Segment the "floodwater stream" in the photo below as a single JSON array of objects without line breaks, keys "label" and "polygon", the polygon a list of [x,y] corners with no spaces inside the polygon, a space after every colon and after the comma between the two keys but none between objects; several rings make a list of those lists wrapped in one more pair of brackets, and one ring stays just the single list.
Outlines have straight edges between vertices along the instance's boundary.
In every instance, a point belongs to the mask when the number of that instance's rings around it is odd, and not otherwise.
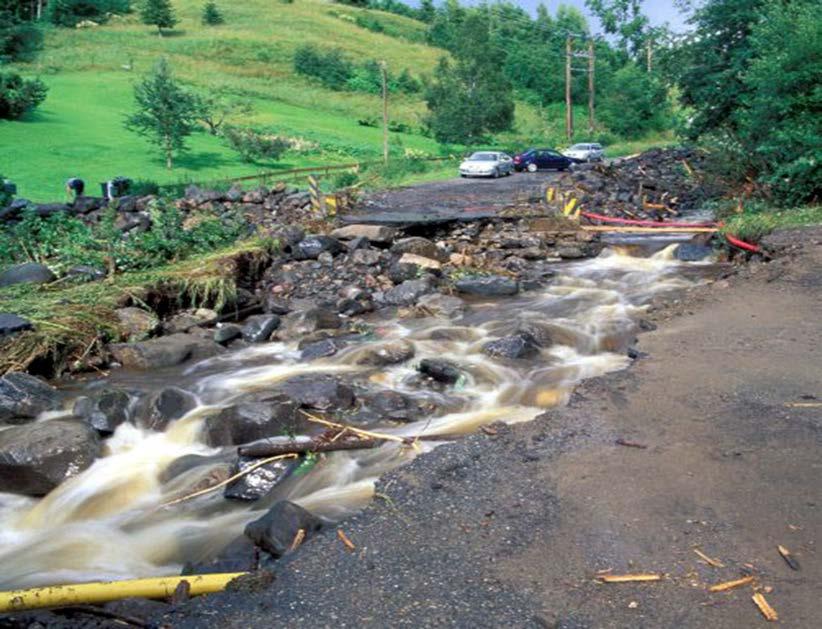
[{"label": "floodwater stream", "polygon": [[[122,424],[104,444],[104,454],[88,469],[64,483],[41,500],[0,493],[0,589],[60,583],[179,574],[184,563],[207,560],[240,535],[246,523],[261,516],[274,501],[288,498],[320,516],[335,520],[361,509],[372,498],[375,481],[383,474],[442,442],[423,441],[418,450],[390,443],[373,450],[337,452],[321,456],[309,471],[286,478],[271,494],[254,503],[225,499],[221,490],[169,506],[165,504],[207,484],[221,464],[197,466],[167,481],[162,472],[181,456],[219,454],[200,440],[204,418],[299,373],[333,373],[362,390],[392,389],[421,402],[430,414],[410,423],[380,420],[368,427],[397,435],[469,433],[496,420],[511,423],[529,421],[549,408],[564,404],[579,381],[627,367],[627,352],[647,303],[655,295],[699,282],[706,263],[681,263],[673,257],[674,245],[645,246],[614,244],[595,259],[558,265],[550,285],[512,297],[468,302],[465,311],[451,317],[427,316],[396,319],[377,312],[369,321],[371,332],[333,356],[309,362],[301,361],[295,343],[274,342],[236,350],[192,365],[149,373],[118,371],[108,377],[75,385],[74,394],[106,385],[152,392],[172,384],[196,394],[200,405],[161,433],[139,428],[140,422]],[[531,321],[548,330],[555,343],[529,360],[499,360],[480,351],[487,341],[509,334]],[[465,373],[456,386],[432,387],[421,382],[415,367],[422,358],[443,358],[457,363]],[[380,368],[359,365],[363,350],[399,340],[414,345],[414,358],[402,364]],[[37,420],[48,421],[59,413]]]}]

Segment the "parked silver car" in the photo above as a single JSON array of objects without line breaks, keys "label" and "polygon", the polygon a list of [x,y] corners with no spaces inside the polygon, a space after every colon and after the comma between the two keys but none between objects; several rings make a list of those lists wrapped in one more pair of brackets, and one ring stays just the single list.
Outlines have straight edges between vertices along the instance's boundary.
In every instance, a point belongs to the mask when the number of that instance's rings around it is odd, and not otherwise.
[{"label": "parked silver car", "polygon": [[603,161],[604,157],[604,149],[599,143],[578,143],[563,151],[564,155],[576,161],[583,162]]},{"label": "parked silver car", "polygon": [[512,158],[507,153],[488,151],[483,151],[474,153],[460,164],[459,171],[461,177],[497,177],[510,175],[514,170],[514,163]]}]

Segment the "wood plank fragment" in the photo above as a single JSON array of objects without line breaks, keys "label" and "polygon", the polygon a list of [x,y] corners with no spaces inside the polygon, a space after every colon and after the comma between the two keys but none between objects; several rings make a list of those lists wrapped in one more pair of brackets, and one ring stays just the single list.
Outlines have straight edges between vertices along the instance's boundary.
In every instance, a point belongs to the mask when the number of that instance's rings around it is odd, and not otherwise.
[{"label": "wood plank fragment", "polygon": [[343,543],[346,548],[350,553],[356,550],[356,547],[343,531],[341,528],[337,530],[338,537]]},{"label": "wood plank fragment", "polygon": [[654,581],[658,581],[662,579],[662,575],[655,573],[639,573],[637,574],[631,574],[615,575],[605,574],[597,576],[598,579],[606,583],[642,582]]},{"label": "wood plank fragment", "polygon": [[752,599],[766,620],[773,622],[778,620],[778,614],[759,591],[753,594]]},{"label": "wood plank fragment", "polygon": [[753,582],[755,578],[754,576],[747,576],[742,578],[730,581],[719,583],[710,587],[709,592],[720,592],[725,591],[746,585],[747,585]]},{"label": "wood plank fragment", "polygon": [[801,568],[799,562],[785,546],[778,545],[778,551],[788,565],[792,570],[799,571]]},{"label": "wood plank fragment", "polygon": [[724,564],[719,561],[708,556],[695,547],[694,552],[706,563],[712,567],[721,568],[725,567]]}]

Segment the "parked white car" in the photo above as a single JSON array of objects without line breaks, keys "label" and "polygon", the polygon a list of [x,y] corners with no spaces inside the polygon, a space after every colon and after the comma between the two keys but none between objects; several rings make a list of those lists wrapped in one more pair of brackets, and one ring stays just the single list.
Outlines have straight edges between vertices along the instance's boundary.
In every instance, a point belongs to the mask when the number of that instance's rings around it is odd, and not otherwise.
[{"label": "parked white car", "polygon": [[459,171],[461,177],[497,177],[510,175],[514,170],[514,163],[512,157],[505,153],[499,152],[483,151],[474,153],[460,164]]},{"label": "parked white car", "polygon": [[583,162],[603,161],[604,157],[604,149],[599,143],[579,143],[562,152],[564,155],[576,161]]}]

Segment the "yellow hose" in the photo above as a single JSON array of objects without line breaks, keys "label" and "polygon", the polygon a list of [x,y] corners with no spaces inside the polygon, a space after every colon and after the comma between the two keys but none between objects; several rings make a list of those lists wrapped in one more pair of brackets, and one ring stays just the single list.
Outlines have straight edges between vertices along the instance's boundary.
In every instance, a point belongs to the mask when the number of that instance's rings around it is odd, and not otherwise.
[{"label": "yellow hose", "polygon": [[133,597],[155,599],[170,597],[175,591],[180,582],[185,581],[189,582],[191,595],[207,594],[222,591],[231,580],[248,573],[241,572],[216,574],[164,577],[131,580],[64,585],[0,592],[0,613],[48,607],[56,607],[83,604],[96,604]]}]

